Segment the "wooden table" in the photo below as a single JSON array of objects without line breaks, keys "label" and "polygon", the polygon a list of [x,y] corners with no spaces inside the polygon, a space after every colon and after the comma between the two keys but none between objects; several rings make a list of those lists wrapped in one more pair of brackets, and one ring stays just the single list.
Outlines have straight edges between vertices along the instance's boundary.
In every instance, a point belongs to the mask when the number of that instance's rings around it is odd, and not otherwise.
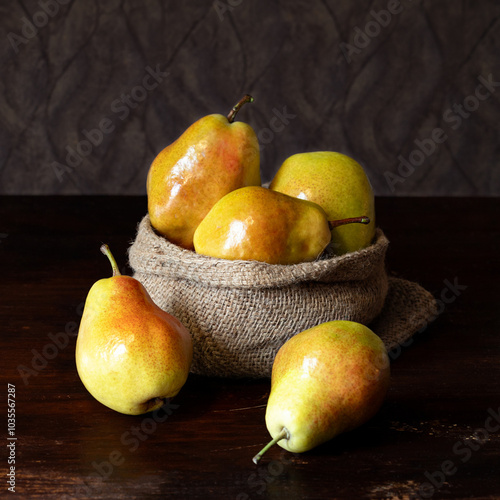
[{"label": "wooden table", "polygon": [[[498,252],[500,248],[499,199],[427,198],[377,198],[378,223],[391,241],[386,262],[391,273],[418,282],[443,301],[439,317],[392,361],[392,384],[386,401],[377,416],[364,426],[301,455],[287,453],[276,447],[268,452],[258,467],[250,459],[269,439],[263,418],[270,384],[267,380],[220,380],[191,375],[184,388],[161,417],[120,415],[95,401],[81,384],[75,367],[74,348],[83,302],[92,283],[110,274],[109,263],[99,252],[100,243],[108,242],[125,271],[126,252],[147,206],[145,197],[1,197],[0,206],[1,301],[0,305],[2,386],[2,498],[8,498],[8,458],[15,460],[15,490],[19,498],[42,499],[81,498],[106,499],[129,498],[218,499],[449,498],[500,498],[500,296]],[[16,395],[14,440],[8,440],[7,404],[9,387]]]}]

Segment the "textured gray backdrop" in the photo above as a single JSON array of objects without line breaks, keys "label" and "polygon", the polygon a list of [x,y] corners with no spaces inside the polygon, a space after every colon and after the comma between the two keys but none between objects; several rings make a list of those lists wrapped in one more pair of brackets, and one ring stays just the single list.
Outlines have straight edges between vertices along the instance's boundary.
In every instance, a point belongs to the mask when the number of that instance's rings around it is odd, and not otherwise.
[{"label": "textured gray backdrop", "polygon": [[0,194],[144,194],[148,168],[155,155],[201,116],[216,112],[225,114],[245,92],[254,95],[255,103],[246,106],[237,117],[252,124],[262,144],[261,165],[263,180],[268,182],[286,156],[302,151],[335,150],[351,155],[365,166],[377,195],[500,195],[499,155],[500,151],[500,1],[419,0],[341,1],[229,0],[208,1],[150,0],[1,0],[0,173]]}]

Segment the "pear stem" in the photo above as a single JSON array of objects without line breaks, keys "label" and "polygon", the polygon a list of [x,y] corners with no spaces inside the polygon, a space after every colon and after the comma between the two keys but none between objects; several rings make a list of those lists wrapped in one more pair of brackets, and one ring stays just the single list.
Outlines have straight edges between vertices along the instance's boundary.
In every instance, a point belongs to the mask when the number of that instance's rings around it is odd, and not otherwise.
[{"label": "pear stem", "polygon": [[103,254],[107,256],[111,264],[113,272],[113,276],[121,276],[117,263],[109,248],[108,244],[103,244],[100,248],[100,249]]},{"label": "pear stem", "polygon": [[289,434],[288,430],[284,427],[280,433],[273,439],[257,454],[252,459],[255,464],[258,464],[263,455],[268,449],[274,445],[279,441],[283,439],[289,439]]},{"label": "pear stem", "polygon": [[367,224],[371,223],[369,217],[365,216],[361,216],[359,217],[349,218],[331,221],[328,221],[328,226],[329,224],[330,229],[334,229],[336,227],[343,225],[353,223],[358,223]]},{"label": "pear stem", "polygon": [[233,122],[238,112],[245,103],[250,103],[254,101],[253,97],[247,94],[232,108],[227,117],[229,124]]}]

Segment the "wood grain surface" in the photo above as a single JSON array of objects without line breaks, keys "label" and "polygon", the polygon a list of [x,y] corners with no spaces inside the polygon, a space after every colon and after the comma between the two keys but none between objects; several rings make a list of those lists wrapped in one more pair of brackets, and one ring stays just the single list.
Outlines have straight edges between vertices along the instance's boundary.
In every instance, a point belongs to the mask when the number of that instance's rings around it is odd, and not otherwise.
[{"label": "wood grain surface", "polygon": [[109,0],[105,2],[74,0],[19,0],[0,3],[0,74],[0,194],[144,194],[147,169],[157,153],[181,134],[193,121],[209,113],[227,113],[245,92],[253,95],[256,101],[243,109],[237,118],[251,123],[260,140],[262,179],[268,182],[286,157],[302,151],[333,150],[351,155],[365,166],[377,195],[500,195],[500,179],[498,171],[500,102],[499,29],[500,3],[495,0],[476,2],[449,0],[375,0],[343,1],[225,0],[207,1]]},{"label": "wood grain surface", "polygon": [[[0,498],[59,499],[230,499],[234,500],[265,499],[315,500],[332,499],[497,499],[500,492],[500,336],[497,250],[500,244],[499,226],[492,223],[492,215],[500,210],[498,198],[427,198],[377,197],[378,221],[390,241],[386,264],[390,273],[420,283],[438,298],[440,315],[403,348],[392,352],[392,384],[386,401],[378,414],[365,425],[299,456],[274,447],[256,467],[250,459],[270,439],[263,420],[270,387],[268,380],[233,380],[190,376],[186,385],[162,412],[140,416],[123,416],[99,404],[85,389],[77,374],[74,355],[77,330],[87,292],[96,280],[110,275],[109,263],[99,250],[101,243],[108,242],[125,274],[127,251],[146,208],[146,197],[55,196],[45,197],[0,197],[0,260],[2,264],[0,291],[1,440],[0,469],[2,476]],[[7,405],[8,384],[15,385],[15,446],[8,448]],[[10,495],[6,478],[10,457],[15,461],[15,494]]]}]

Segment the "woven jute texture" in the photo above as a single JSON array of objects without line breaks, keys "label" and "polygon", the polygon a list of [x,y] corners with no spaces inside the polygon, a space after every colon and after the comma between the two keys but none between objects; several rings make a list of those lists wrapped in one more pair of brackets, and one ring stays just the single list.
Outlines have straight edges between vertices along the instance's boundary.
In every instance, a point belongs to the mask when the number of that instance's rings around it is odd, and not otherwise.
[{"label": "woven jute texture", "polygon": [[433,297],[417,284],[396,278],[388,278],[385,267],[385,255],[389,242],[379,228],[372,245],[360,251],[341,256],[293,265],[273,265],[252,261],[232,261],[202,256],[174,245],[154,231],[147,214],[139,225],[137,236],[129,249],[129,259],[135,278],[141,282],[159,307],[177,317],[189,330],[193,339],[194,354],[191,372],[207,376],[260,378],[270,376],[274,358],[279,348],[294,334],[324,322],[339,319],[350,320],[376,327],[375,331],[389,349],[408,339],[415,332],[423,327],[435,308]]}]

